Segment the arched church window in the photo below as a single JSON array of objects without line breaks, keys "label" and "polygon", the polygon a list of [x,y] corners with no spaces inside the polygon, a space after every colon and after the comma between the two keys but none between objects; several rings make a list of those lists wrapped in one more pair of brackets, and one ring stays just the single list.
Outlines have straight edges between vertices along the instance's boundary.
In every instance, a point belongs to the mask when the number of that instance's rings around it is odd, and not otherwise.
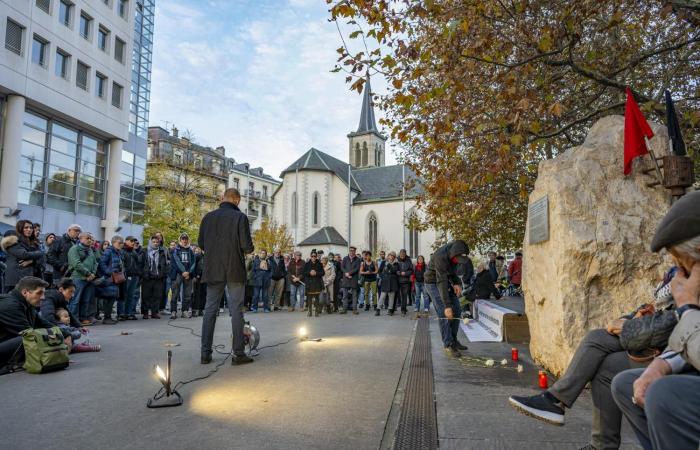
[{"label": "arched church window", "polygon": [[355,147],[354,158],[354,162],[356,167],[359,167],[361,163],[361,155],[360,144],[358,143],[356,143]]},{"label": "arched church window", "polygon": [[292,195],[292,223],[295,227],[298,223],[298,203],[297,194],[295,191]]},{"label": "arched church window", "polygon": [[409,233],[409,255],[413,258],[417,258],[419,251],[419,232],[414,226],[410,226],[408,231]]},{"label": "arched church window", "polygon": [[377,254],[378,250],[377,246],[378,244],[378,233],[377,235],[378,224],[376,216],[374,213],[371,213],[368,219],[368,242],[370,251],[375,255]]},{"label": "arched church window", "polygon": [[363,142],[362,155],[362,162],[361,166],[365,168],[368,164],[368,150],[366,142],[364,144]]},{"label": "arched church window", "polygon": [[313,193],[312,204],[312,213],[313,223],[314,227],[319,225],[320,211],[320,197],[318,192]]}]

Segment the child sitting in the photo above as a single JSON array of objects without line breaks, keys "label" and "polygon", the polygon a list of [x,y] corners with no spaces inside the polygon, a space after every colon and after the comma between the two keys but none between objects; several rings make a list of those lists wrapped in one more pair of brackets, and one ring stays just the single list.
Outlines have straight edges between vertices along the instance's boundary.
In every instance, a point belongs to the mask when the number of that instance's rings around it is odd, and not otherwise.
[{"label": "child sitting", "polygon": [[76,344],[75,342],[83,336],[83,333],[80,329],[70,326],[70,316],[67,310],[63,309],[56,309],[55,315],[58,320],[58,326],[63,329],[69,331],[72,338],[73,344],[70,350],[71,353],[89,352],[98,352],[102,349],[100,345],[95,345],[85,342]]}]

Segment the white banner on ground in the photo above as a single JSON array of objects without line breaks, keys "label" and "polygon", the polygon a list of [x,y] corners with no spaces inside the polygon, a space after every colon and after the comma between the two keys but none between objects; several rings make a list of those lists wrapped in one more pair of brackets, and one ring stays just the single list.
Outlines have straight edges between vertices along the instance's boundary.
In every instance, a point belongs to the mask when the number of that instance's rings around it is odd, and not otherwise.
[{"label": "white banner on ground", "polygon": [[463,331],[467,336],[471,342],[503,342],[503,334],[504,316],[507,314],[517,314],[516,312],[493,303],[487,300],[477,299],[474,304],[474,309],[476,321],[472,321],[469,323],[476,322],[471,328],[463,323],[461,325]]}]

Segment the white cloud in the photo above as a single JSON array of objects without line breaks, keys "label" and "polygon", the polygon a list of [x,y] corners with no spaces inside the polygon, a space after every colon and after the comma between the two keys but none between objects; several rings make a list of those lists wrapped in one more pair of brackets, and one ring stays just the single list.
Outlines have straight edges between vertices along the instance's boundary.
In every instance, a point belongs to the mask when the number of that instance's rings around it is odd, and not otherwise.
[{"label": "white cloud", "polygon": [[[261,166],[274,177],[312,146],[327,152],[343,160],[347,160],[347,133],[355,129],[360,113],[361,97],[348,89],[343,75],[329,73],[335,62],[339,38],[334,24],[328,22],[325,5],[317,0],[290,0],[289,6],[263,9],[256,3],[234,9],[229,2],[211,0],[205,5],[178,0],[157,9],[155,39],[151,115],[151,126],[164,125],[163,121],[174,123],[181,129],[191,129],[202,144],[214,146],[225,145],[229,157]],[[376,91],[382,86],[378,80],[372,83]]]}]

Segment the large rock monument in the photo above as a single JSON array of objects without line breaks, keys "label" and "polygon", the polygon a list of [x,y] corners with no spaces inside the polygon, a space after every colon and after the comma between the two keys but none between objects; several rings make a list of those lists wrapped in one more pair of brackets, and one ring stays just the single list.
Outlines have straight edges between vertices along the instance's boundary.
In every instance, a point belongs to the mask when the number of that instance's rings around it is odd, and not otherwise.
[{"label": "large rock monument", "polygon": [[[571,149],[551,160],[541,162],[535,187],[529,198],[529,213],[524,249],[523,287],[531,337],[530,350],[536,361],[555,374],[563,373],[580,341],[588,330],[604,326],[611,320],[643,303],[651,301],[651,292],[669,264],[667,259],[648,250],[657,225],[670,206],[670,197],[662,186],[650,187],[646,184],[656,180],[655,172],[643,173],[652,163],[648,155],[636,161],[631,176],[623,176],[623,150],[624,116],[609,116],[596,121],[582,145]],[[658,157],[668,152],[666,128],[658,124],[650,123],[656,136],[648,143]]]}]

